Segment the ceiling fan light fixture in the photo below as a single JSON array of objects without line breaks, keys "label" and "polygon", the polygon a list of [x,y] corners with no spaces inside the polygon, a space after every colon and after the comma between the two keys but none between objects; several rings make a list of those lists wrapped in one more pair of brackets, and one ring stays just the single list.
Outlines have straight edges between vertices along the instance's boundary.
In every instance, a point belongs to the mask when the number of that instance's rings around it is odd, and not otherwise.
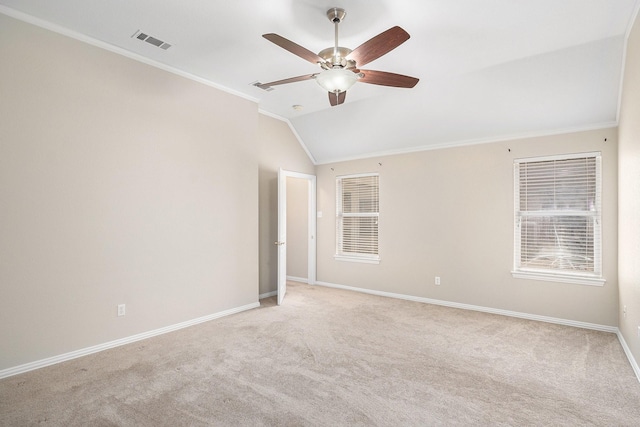
[{"label": "ceiling fan light fixture", "polygon": [[343,68],[333,68],[331,69],[325,70],[318,74],[315,78],[318,84],[327,91],[333,93],[340,93],[346,91],[355,84],[359,76],[353,72]]}]

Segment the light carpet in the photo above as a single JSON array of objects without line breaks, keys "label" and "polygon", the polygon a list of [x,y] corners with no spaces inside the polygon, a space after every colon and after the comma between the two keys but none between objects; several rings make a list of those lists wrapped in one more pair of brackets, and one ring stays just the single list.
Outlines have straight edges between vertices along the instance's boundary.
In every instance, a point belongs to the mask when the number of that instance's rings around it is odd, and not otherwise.
[{"label": "light carpet", "polygon": [[640,386],[614,334],[386,298],[347,291],[291,283],[283,306],[275,306],[275,297],[264,300],[259,308],[0,381],[0,426],[52,425],[61,426],[342,426],[432,426],[449,425],[640,426]]}]

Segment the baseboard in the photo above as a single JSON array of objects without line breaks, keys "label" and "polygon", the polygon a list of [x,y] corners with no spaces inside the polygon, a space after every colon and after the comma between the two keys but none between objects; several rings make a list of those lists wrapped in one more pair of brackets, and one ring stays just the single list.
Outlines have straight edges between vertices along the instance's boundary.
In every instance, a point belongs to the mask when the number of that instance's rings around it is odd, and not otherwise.
[{"label": "baseboard", "polygon": [[[287,276],[286,279],[288,281],[293,281],[308,284],[308,279],[291,276]],[[259,294],[259,299],[269,298],[270,297],[277,296],[277,289],[276,291],[266,292],[268,293]]]},{"label": "baseboard", "polygon": [[[287,276],[286,279],[288,281],[293,281],[308,284],[308,279],[291,276]],[[259,299],[269,298],[270,297],[277,296],[277,289],[276,291],[266,292],[268,293],[259,294]]]},{"label": "baseboard", "polygon": [[291,276],[287,276],[287,280],[289,281],[293,281],[303,283],[308,284],[308,279],[306,278],[302,278]]},{"label": "baseboard", "polygon": [[499,309],[440,300],[387,292],[347,286],[318,281],[316,281],[316,285],[365,293],[375,295],[424,303],[462,309],[501,315],[556,324],[612,333],[617,333],[619,328],[612,326],[602,325],[550,317]]},{"label": "baseboard", "polygon": [[255,308],[260,306],[259,302],[254,303],[231,309],[198,318],[139,334],[74,351],[60,355],[25,364],[11,368],[0,370],[0,379],[28,372],[37,369],[74,359],[116,347],[128,344],[195,325]]},{"label": "baseboard", "polygon": [[259,299],[262,299],[272,297],[277,295],[277,291],[273,291],[265,293],[259,295]]},{"label": "baseboard", "polygon": [[640,383],[640,367],[635,359],[624,338],[621,332],[618,329],[617,336],[624,351],[638,380]]}]

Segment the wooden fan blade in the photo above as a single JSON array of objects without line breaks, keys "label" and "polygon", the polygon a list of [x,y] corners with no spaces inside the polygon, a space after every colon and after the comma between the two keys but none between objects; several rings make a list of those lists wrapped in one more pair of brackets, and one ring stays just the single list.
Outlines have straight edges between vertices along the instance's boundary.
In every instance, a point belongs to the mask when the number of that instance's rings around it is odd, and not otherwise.
[{"label": "wooden fan blade", "polygon": [[272,86],[303,81],[312,79],[318,74],[311,74],[307,75],[304,75],[280,80],[266,83],[256,84],[256,86],[262,89],[266,89]]},{"label": "wooden fan blade", "polygon": [[367,41],[352,51],[347,57],[347,59],[355,60],[357,66],[360,67],[380,57],[394,49],[410,38],[410,36],[405,30],[398,26],[395,26],[378,35]]},{"label": "wooden fan blade", "polygon": [[314,64],[323,63],[325,60],[316,54],[301,46],[283,37],[273,33],[269,33],[261,36],[268,40],[286,50]]},{"label": "wooden fan blade", "polygon": [[344,103],[344,102],[346,98],[346,91],[337,94],[332,92],[328,92],[329,98],[329,99],[331,106],[335,106]]},{"label": "wooden fan blade", "polygon": [[365,76],[359,78],[358,82],[403,88],[413,88],[418,83],[419,79],[417,78],[388,72],[371,70],[359,70]]}]

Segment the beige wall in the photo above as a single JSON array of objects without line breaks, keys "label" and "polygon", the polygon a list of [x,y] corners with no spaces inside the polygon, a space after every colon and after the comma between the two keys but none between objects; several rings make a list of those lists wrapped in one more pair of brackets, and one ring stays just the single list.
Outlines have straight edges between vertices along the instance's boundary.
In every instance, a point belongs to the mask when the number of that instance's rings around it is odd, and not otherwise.
[{"label": "beige wall", "polygon": [[287,276],[303,279],[308,279],[308,203],[309,181],[305,179],[288,177],[287,184]]},{"label": "beige wall", "polygon": [[277,177],[279,168],[295,172],[314,174],[315,168],[306,153],[285,122],[260,114],[259,121],[259,217],[260,241],[259,245],[260,261],[259,266],[260,288],[260,294],[272,292],[277,290],[277,249],[273,243],[277,240]]},{"label": "beige wall", "polygon": [[[254,303],[258,301],[258,110],[254,103],[80,42],[0,15],[0,370]],[[116,317],[116,306],[126,304],[126,317]]]},{"label": "beige wall", "polygon": [[[620,306],[619,328],[637,363],[640,363],[640,339],[638,330],[640,323],[640,131],[640,17],[636,21],[628,41],[622,97],[619,131],[619,279]],[[624,306],[628,307],[626,317],[621,313]]]},{"label": "beige wall", "polygon": [[[323,217],[318,219],[318,281],[401,294],[612,326],[617,326],[617,129],[613,129],[454,148],[317,166],[318,192],[318,210],[323,212]],[[589,151],[601,151],[603,159],[603,267],[607,284],[602,287],[517,279],[511,276],[513,261],[513,160],[517,158]],[[335,261],[335,176],[366,172],[380,172],[380,265]],[[441,276],[441,286],[434,285],[434,276]]]}]

